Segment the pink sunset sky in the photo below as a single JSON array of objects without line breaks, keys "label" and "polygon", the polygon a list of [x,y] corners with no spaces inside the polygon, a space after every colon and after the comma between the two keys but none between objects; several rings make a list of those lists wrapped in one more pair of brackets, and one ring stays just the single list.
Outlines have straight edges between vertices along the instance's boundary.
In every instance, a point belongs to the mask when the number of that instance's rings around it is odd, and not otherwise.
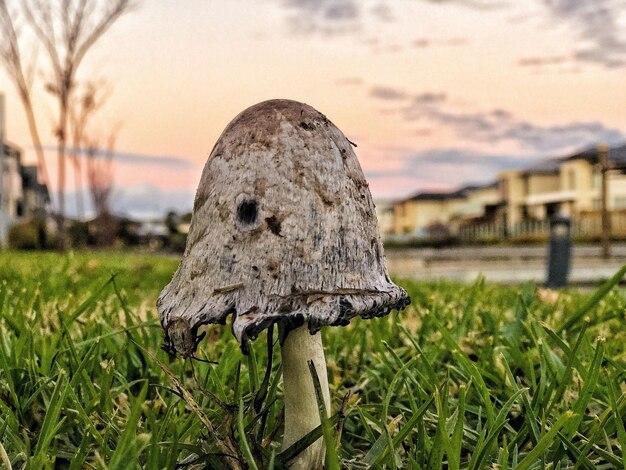
[{"label": "pink sunset sky", "polygon": [[[327,115],[358,146],[356,150],[375,198],[399,198],[420,190],[451,189],[465,183],[491,182],[500,170],[524,167],[543,157],[558,156],[596,143],[626,143],[626,2],[622,0],[456,0],[187,0],[183,2],[143,0],[134,11],[121,18],[88,55],[78,77],[102,79],[110,83],[111,97],[94,120],[92,131],[105,136],[111,128],[121,123],[117,144],[114,210],[148,215],[191,208],[196,185],[208,153],[228,122],[247,106],[271,98],[288,98],[306,102]],[[12,84],[2,71],[0,75],[0,91],[6,95],[8,139],[24,148],[27,160],[34,161],[24,115]],[[49,149],[54,147],[52,106],[37,79],[33,87],[42,136]],[[53,154],[50,150],[49,168],[56,182]],[[45,70],[45,56],[40,54],[40,69]]]}]

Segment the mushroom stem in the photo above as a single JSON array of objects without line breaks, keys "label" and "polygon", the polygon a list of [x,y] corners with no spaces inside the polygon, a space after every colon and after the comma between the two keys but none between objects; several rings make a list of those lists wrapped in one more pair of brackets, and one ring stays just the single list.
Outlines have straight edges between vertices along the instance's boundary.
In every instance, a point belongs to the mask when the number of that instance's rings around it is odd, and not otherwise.
[{"label": "mushroom stem", "polygon": [[[319,332],[314,335],[310,334],[307,324],[289,332],[281,349],[283,373],[284,401],[285,405],[285,428],[282,449],[286,449],[320,424],[319,410],[312,378],[307,361],[312,360],[318,375],[327,412],[330,414],[330,397],[326,365],[321,336]],[[317,469],[322,468],[325,456],[325,446],[321,438],[305,450],[289,464],[291,469]]]}]

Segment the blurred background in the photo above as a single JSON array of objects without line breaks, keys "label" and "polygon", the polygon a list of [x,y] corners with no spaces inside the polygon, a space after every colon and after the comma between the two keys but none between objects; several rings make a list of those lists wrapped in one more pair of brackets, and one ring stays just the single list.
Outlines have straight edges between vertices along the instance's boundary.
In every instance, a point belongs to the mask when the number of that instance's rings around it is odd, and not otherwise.
[{"label": "blurred background", "polygon": [[594,278],[603,276],[626,257],[626,170],[626,3],[622,0],[531,0],[524,2],[501,0],[232,0],[227,2],[188,0],[183,4],[165,1],[0,0],[0,158],[0,243],[4,248],[27,249],[117,247],[178,254],[184,249],[195,189],[208,153],[228,122],[249,105],[274,97],[304,101],[327,115],[353,142],[374,197],[392,271],[405,275],[473,277],[472,262],[483,260],[482,271],[493,271],[495,280],[507,280],[507,273],[528,267],[524,278],[542,276],[551,217],[568,216],[574,243],[574,267]]}]

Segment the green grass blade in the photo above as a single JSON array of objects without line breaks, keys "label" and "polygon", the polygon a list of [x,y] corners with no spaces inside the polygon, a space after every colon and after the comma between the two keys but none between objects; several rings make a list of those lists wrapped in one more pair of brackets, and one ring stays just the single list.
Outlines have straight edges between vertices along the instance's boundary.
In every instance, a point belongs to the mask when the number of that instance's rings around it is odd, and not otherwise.
[{"label": "green grass blade", "polygon": [[145,382],[138,396],[135,398],[123,432],[111,457],[108,468],[114,470],[122,470],[128,468],[129,463],[138,461],[139,450],[136,438],[136,431],[138,427],[140,417],[145,400],[148,388],[147,382]]},{"label": "green grass blade", "polygon": [[106,290],[114,281],[117,275],[113,274],[103,285],[94,292],[90,294],[88,298],[79,305],[68,317],[65,322],[66,327],[68,327],[86,311],[95,304],[96,300],[101,297]]},{"label": "green grass blade", "polygon": [[[409,434],[419,423],[428,409],[434,401],[434,396],[430,396],[428,400],[417,410],[405,424],[393,439],[394,448],[406,439]],[[386,436],[381,435],[372,446],[365,456],[363,462],[370,467],[376,467],[385,457],[389,449],[387,445]]]},{"label": "green grass blade", "polygon": [[[582,466],[588,470],[595,470],[596,468],[590,460],[577,447],[560,432],[559,431],[558,436],[566,452],[570,458],[572,462],[575,462],[574,470],[576,470]],[[560,465],[560,461],[559,463],[556,465]]]},{"label": "green grass blade", "polygon": [[275,449],[272,449],[268,463],[267,470],[273,470],[275,469],[276,453]]},{"label": "green grass blade", "polygon": [[577,358],[578,352],[582,344],[585,333],[587,329],[585,324],[581,329],[574,347],[568,355],[567,358],[567,362],[563,373],[558,380],[558,386],[552,397],[550,402],[547,407],[548,414],[561,399],[567,388],[570,384],[572,378],[574,365]]},{"label": "green grass blade", "polygon": [[515,468],[515,470],[525,470],[535,464],[541,456],[554,442],[557,437],[558,432],[567,424],[574,419],[576,419],[576,415],[572,411],[567,411],[562,415],[546,434],[544,434],[537,444],[533,448],[519,463]]},{"label": "green grass blade", "polygon": [[577,415],[576,419],[572,420],[564,427],[563,432],[567,439],[572,439],[576,431],[581,423],[593,394],[597,386],[604,352],[604,344],[605,340],[602,338],[598,338],[592,362],[590,366],[582,389],[578,398],[571,410]]},{"label": "green grass blade", "polygon": [[65,371],[61,370],[58,374],[54,390],[50,398],[44,419],[37,438],[37,445],[34,452],[31,468],[37,469],[43,466],[48,454],[49,448],[55,436],[57,431],[65,418],[60,418],[61,412],[64,405],[69,388],[67,383]]},{"label": "green grass blade", "polygon": [[249,444],[246,437],[245,427],[244,420],[244,405],[243,398],[240,398],[239,403],[237,417],[237,427],[239,435],[239,441],[241,448],[242,454],[246,462],[249,469],[254,470],[258,470],[256,463]]},{"label": "green grass blade", "polygon": [[488,466],[488,459],[493,450],[492,445],[498,437],[501,431],[507,423],[507,417],[513,405],[523,394],[527,392],[527,389],[518,389],[502,407],[496,418],[493,426],[489,428],[476,445],[469,465],[469,469],[479,469]]},{"label": "green grass blade", "polygon": [[247,346],[246,349],[248,353],[246,357],[247,361],[248,370],[250,385],[252,392],[257,392],[260,386],[257,362],[255,350],[248,339],[246,339]]},{"label": "green grass blade", "polygon": [[487,422],[489,426],[493,425],[495,418],[495,413],[491,399],[490,393],[481,373],[476,366],[470,361],[446,328],[431,314],[430,319],[435,325],[442,336],[445,342],[452,351],[454,351],[456,357],[475,383],[480,393],[487,415]]},{"label": "green grass blade", "polygon": [[457,415],[449,447],[447,453],[450,470],[460,470],[462,449],[463,445],[463,436],[465,412],[466,398],[467,392],[471,384],[471,380],[470,383],[461,385],[459,389],[459,394],[457,410]]},{"label": "green grass blade", "polygon": [[[289,447],[276,455],[276,466],[284,466],[317,440],[323,436],[322,425],[319,425]],[[335,414],[328,420],[332,428],[339,420],[339,415]]]},{"label": "green grass blade", "polygon": [[[445,449],[449,447],[448,442],[449,438],[446,427],[447,417],[447,398],[448,392],[445,382],[440,389],[436,389],[435,394],[435,403],[437,411],[437,422],[436,429],[428,461],[428,468],[434,470],[442,468],[443,462],[443,458],[445,454]],[[393,447],[389,450],[395,453],[395,449]]]},{"label": "green grass blade", "polygon": [[273,339],[274,324],[268,328],[266,333],[267,345],[267,363],[264,377],[254,398],[254,408],[257,414],[262,408],[268,393],[270,384],[273,361],[273,348],[274,344]]},{"label": "green grass blade", "polygon": [[626,264],[599,288],[596,291],[587,301],[584,305],[580,308],[566,321],[562,325],[556,332],[560,333],[565,330],[569,330],[575,325],[609,293],[624,277],[626,273]]},{"label": "green grass blade", "polygon": [[323,395],[318,375],[312,360],[308,360],[308,364],[314,386],[321,424],[323,438],[325,443],[326,449],[325,470],[340,470],[339,458],[338,458],[334,435],[333,434],[333,426],[330,422]]},{"label": "green grass blade", "polygon": [[[607,386],[610,400],[610,404],[614,419],[617,431],[617,436],[622,456],[622,466],[623,470],[626,470],[626,430],[621,415],[618,404],[617,395],[615,388],[615,383],[609,382]],[[622,398],[626,395],[622,393]]]}]

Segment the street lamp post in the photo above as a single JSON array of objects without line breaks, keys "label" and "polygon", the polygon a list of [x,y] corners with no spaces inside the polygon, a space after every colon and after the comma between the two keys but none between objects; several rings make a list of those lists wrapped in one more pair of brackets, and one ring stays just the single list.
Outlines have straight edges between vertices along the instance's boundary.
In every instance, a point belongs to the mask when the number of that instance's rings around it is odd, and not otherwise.
[{"label": "street lamp post", "polygon": [[611,225],[610,216],[608,209],[608,173],[610,165],[609,162],[609,151],[608,146],[603,144],[598,146],[597,150],[601,177],[601,237],[602,257],[607,260],[610,256]]},{"label": "street lamp post", "polygon": [[571,222],[569,218],[563,216],[557,215],[550,218],[550,234],[548,254],[548,265],[546,287],[553,289],[563,288],[567,286],[571,263]]}]

